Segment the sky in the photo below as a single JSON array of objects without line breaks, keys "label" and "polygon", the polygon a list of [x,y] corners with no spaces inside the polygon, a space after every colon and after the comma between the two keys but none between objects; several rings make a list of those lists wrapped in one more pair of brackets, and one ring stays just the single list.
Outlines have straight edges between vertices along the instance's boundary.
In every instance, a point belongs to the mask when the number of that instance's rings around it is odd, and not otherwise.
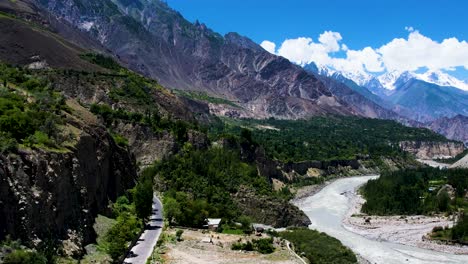
[{"label": "sky", "polygon": [[168,4],[191,22],[198,20],[219,33],[237,32],[250,38],[271,52],[285,57],[298,64],[304,64],[312,61],[341,70],[356,70],[379,75],[387,71],[408,71],[442,70],[464,80],[468,79],[468,14],[468,1],[460,0],[377,0],[320,0],[179,0],[167,0]]}]

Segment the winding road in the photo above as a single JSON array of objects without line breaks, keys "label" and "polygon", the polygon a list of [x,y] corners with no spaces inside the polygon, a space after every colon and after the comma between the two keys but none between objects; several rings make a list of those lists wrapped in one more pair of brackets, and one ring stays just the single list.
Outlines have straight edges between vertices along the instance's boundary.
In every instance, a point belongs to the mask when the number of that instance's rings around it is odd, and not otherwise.
[{"label": "winding road", "polygon": [[163,223],[162,210],[162,203],[155,194],[153,200],[153,212],[150,218],[150,220],[135,246],[131,250],[131,252],[127,256],[124,261],[124,263],[131,264],[145,264],[147,260],[151,255],[156,244],[162,232]]},{"label": "winding road", "polygon": [[324,232],[338,239],[345,245],[365,259],[374,264],[409,263],[435,264],[444,263],[448,264],[453,263],[468,263],[468,256],[464,255],[456,255],[438,252],[389,242],[372,240],[349,231],[342,226],[342,222],[351,205],[350,199],[346,196],[341,194],[345,192],[353,192],[360,186],[369,180],[378,176],[366,176],[364,177],[357,177],[340,179],[332,183],[314,195],[295,202],[298,207],[305,212],[312,222],[311,228]]}]

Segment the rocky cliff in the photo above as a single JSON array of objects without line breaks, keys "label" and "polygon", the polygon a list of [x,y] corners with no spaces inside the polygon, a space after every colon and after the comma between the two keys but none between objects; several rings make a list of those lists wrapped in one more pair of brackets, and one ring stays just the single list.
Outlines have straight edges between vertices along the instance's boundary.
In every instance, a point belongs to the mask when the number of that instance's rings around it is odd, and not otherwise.
[{"label": "rocky cliff", "polygon": [[83,246],[94,241],[95,235],[92,227],[95,216],[99,213],[107,213],[109,201],[114,200],[127,189],[133,187],[137,178],[135,160],[127,150],[116,145],[114,141],[104,128],[91,122],[70,117],[69,125],[76,134],[76,142],[70,151],[53,151],[35,148],[31,149],[25,148],[19,149],[17,153],[0,154],[0,231],[0,240],[8,234],[15,238],[20,238],[25,242],[31,242],[36,245],[49,239],[62,241],[66,253],[73,255],[80,255]]},{"label": "rocky cliff", "polygon": [[409,141],[403,141],[399,143],[401,149],[410,153],[416,156],[416,158],[423,159],[431,159],[449,157],[453,157],[463,152],[464,150],[464,145],[459,142],[431,142]]}]

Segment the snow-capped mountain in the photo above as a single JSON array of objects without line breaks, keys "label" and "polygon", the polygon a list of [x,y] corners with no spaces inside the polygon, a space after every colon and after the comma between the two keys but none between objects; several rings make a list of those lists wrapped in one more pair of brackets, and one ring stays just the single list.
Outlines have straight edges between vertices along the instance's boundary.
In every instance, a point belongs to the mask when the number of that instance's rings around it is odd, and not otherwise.
[{"label": "snow-capped mountain", "polygon": [[446,73],[438,71],[438,72],[415,73],[406,71],[395,71],[389,72],[376,76],[363,72],[356,71],[352,72],[337,71],[334,69],[326,70],[326,66],[315,67],[314,69],[304,67],[308,70],[320,75],[325,75],[334,79],[346,85],[353,90],[376,103],[401,115],[422,122],[430,121],[442,117],[451,117],[459,114],[468,116],[468,84]]},{"label": "snow-capped mountain", "polygon": [[393,71],[382,74],[378,76],[360,71],[339,71],[325,65],[319,65],[313,62],[303,67],[307,70],[330,77],[340,75],[355,82],[357,84],[367,88],[376,94],[376,89],[383,88],[391,91],[396,89],[399,86],[412,79],[415,79],[445,87],[452,87],[467,91],[468,91],[468,81],[460,80],[447,73],[440,71],[429,71],[419,74],[406,71]]},{"label": "snow-capped mountain", "polygon": [[468,91],[468,83],[465,81],[460,80],[446,73],[439,71],[427,71],[426,73],[417,75],[417,78],[421,80],[441,86],[448,86],[458,88],[463,90]]},{"label": "snow-capped mountain", "polygon": [[379,76],[378,79],[382,85],[383,88],[390,90],[394,90],[401,85],[402,85],[410,80],[414,79],[438,85],[444,87],[452,87],[460,89],[468,92],[468,83],[467,83],[441,71],[428,71],[424,73],[420,74],[409,72],[392,71],[392,72],[387,73]]},{"label": "snow-capped mountain", "polygon": [[352,80],[357,84],[365,87],[371,80],[375,78],[373,75],[368,74],[364,72],[357,71],[351,72],[349,72],[339,71],[334,74],[338,73],[344,77],[348,79]]},{"label": "snow-capped mountain", "polygon": [[407,72],[396,71],[392,71],[381,75],[377,78],[381,84],[383,88],[390,90],[394,90],[397,88],[396,84],[397,82],[401,83],[415,77],[411,73]]},{"label": "snow-capped mountain", "polygon": [[313,72],[317,74],[336,78],[341,76],[347,79],[351,80],[360,86],[366,87],[368,83],[377,78],[370,74],[360,71],[339,71],[333,68],[323,65],[317,64],[313,62],[312,63],[305,65],[304,68],[309,71]]}]

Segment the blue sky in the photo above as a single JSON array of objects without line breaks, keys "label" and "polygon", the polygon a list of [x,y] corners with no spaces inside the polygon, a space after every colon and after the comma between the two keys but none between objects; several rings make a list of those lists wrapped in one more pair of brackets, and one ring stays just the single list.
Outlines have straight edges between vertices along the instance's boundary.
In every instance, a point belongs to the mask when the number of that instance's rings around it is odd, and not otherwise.
[{"label": "blue sky", "polygon": [[[468,1],[458,0],[427,0],[423,1],[409,0],[392,0],[374,1],[368,0],[352,1],[324,0],[318,1],[292,0],[167,0],[168,4],[173,8],[181,12],[184,17],[193,22],[197,19],[216,31],[222,34],[233,31],[249,37],[259,44],[266,40],[274,42],[277,50],[286,39],[295,39],[301,37],[311,38],[313,43],[318,42],[319,35],[327,31],[336,32],[340,34],[339,44],[344,44],[351,50],[361,50],[368,46],[377,49],[397,38],[408,39],[410,32],[404,27],[411,27],[425,37],[437,42],[454,37],[459,41],[468,40]],[[466,79],[468,75],[465,71],[459,70],[453,74]],[[333,57],[343,57],[346,51],[341,50],[334,52]]]}]

